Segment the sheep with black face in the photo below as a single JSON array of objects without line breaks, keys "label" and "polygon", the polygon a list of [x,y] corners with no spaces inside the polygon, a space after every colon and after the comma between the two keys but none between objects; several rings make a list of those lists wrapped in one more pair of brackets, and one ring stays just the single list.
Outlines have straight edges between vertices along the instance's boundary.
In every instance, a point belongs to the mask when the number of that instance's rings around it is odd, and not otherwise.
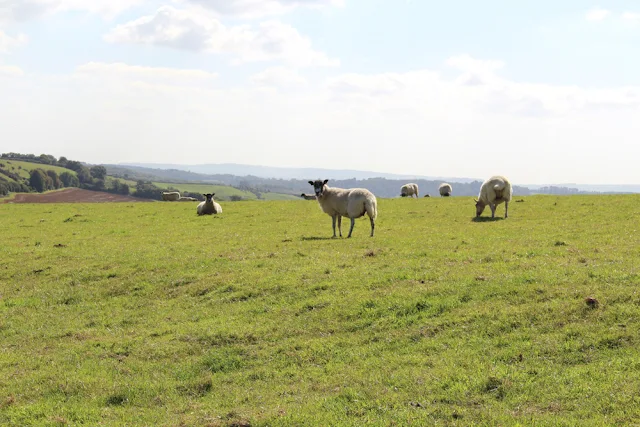
[{"label": "sheep with black face", "polygon": [[350,218],[351,222],[349,233],[347,237],[350,238],[355,224],[355,219],[363,216],[367,214],[370,220],[371,228],[371,232],[370,236],[374,237],[375,221],[377,214],[377,201],[375,196],[369,190],[362,188],[345,189],[328,187],[327,183],[328,179],[323,180],[309,181],[309,184],[314,187],[315,195],[322,210],[327,214],[332,217],[333,237],[336,237],[336,222],[337,220],[340,237],[342,237],[341,228],[341,218],[344,217]]}]

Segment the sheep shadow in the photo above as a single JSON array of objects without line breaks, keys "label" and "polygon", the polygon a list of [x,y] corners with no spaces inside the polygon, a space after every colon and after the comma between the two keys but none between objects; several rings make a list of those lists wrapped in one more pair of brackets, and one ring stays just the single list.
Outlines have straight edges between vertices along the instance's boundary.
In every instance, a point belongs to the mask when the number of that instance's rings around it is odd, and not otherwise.
[{"label": "sheep shadow", "polygon": [[309,236],[310,237],[304,236],[302,236],[301,239],[303,241],[313,241],[330,240],[339,239],[339,237],[335,238],[331,237]]},{"label": "sheep shadow", "polygon": [[501,221],[505,219],[502,217],[497,217],[493,218],[485,216],[486,217],[473,217],[471,221],[474,222],[490,222]]}]

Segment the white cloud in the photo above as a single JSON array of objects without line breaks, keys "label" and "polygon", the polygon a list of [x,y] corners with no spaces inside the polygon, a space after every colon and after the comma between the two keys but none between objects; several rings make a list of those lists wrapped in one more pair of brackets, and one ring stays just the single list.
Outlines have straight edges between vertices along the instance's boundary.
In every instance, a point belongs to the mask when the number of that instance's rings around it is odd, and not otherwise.
[{"label": "white cloud", "polygon": [[15,48],[25,44],[28,39],[24,34],[20,34],[14,37],[8,35],[1,30],[0,31],[0,53],[7,53]]},{"label": "white cloud", "polygon": [[[591,88],[525,83],[501,77],[497,63],[468,59],[453,58],[446,62],[460,67],[454,76],[433,70],[363,75],[345,74],[328,79],[324,84],[314,80],[302,90],[278,91],[259,85],[233,89],[208,85],[208,72],[112,64],[90,63],[79,67],[74,78],[47,77],[29,74],[11,81],[0,78],[0,115],[13,126],[0,128],[0,140],[10,140],[25,152],[50,152],[92,162],[132,161],[194,163],[225,162],[360,169],[435,175],[485,177],[500,171],[518,182],[640,182],[635,162],[640,153],[640,147],[632,141],[640,134],[640,87]],[[482,86],[463,85],[458,77],[470,68],[484,70],[489,78]],[[263,80],[297,76],[292,70],[274,69],[263,72]],[[191,79],[199,84],[184,84]]]},{"label": "white cloud", "polygon": [[118,26],[104,37],[106,41],[114,43],[149,44],[179,49],[231,55],[234,63],[266,61],[281,61],[297,67],[314,66],[338,66],[339,61],[313,49],[310,40],[302,35],[293,27],[276,21],[261,22],[256,28],[248,25],[226,26],[216,18],[193,9],[181,10],[166,6],[157,10],[155,14],[143,17]]},{"label": "white cloud", "polygon": [[251,82],[260,86],[272,86],[284,88],[301,86],[307,83],[306,79],[299,74],[297,70],[284,67],[272,67],[256,74],[251,77]]},{"label": "white cloud", "polygon": [[0,76],[4,76],[15,77],[24,75],[24,73],[22,69],[16,66],[2,65],[0,65]]},{"label": "white cloud", "polygon": [[612,13],[609,10],[598,8],[593,8],[586,12],[585,17],[586,21],[597,22],[604,20]]},{"label": "white cloud", "polygon": [[346,0],[177,0],[180,2],[202,7],[221,16],[230,16],[250,19],[259,17],[285,14],[297,8],[303,7],[312,8],[321,8],[329,6],[343,6]]},{"label": "white cloud", "polygon": [[0,3],[0,22],[5,21],[25,21],[56,13],[62,12],[75,11],[93,13],[102,15],[108,18],[111,18],[124,11],[145,2],[147,0],[2,0]]},{"label": "white cloud", "polygon": [[195,69],[182,69],[159,67],[151,67],[132,65],[128,65],[124,63],[110,63],[90,62],[80,66],[76,70],[77,73],[88,75],[121,76],[137,78],[184,79],[212,79],[217,77],[217,74]]},{"label": "white cloud", "polygon": [[640,23],[640,13],[627,11],[627,12],[622,13],[621,17],[623,21],[634,23]]}]

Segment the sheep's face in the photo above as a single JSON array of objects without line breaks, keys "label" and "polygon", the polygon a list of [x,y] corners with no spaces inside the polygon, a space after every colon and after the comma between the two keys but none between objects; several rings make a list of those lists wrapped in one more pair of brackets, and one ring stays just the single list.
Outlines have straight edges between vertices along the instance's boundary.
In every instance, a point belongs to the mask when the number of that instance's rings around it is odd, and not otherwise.
[{"label": "sheep's face", "polygon": [[406,193],[402,192],[401,195],[401,197],[405,197],[408,195]]},{"label": "sheep's face", "polygon": [[485,208],[485,204],[477,200],[474,202],[476,202],[475,207],[476,205],[476,217],[480,217],[483,212]]},{"label": "sheep's face", "polygon": [[310,181],[308,183],[314,187],[315,194],[317,198],[321,198],[323,195],[325,187],[328,181],[328,179],[323,180],[325,181],[320,180]]},{"label": "sheep's face", "polygon": [[215,193],[211,194],[203,194],[203,195],[205,198],[207,202],[209,202],[213,200],[213,195],[214,197]]}]

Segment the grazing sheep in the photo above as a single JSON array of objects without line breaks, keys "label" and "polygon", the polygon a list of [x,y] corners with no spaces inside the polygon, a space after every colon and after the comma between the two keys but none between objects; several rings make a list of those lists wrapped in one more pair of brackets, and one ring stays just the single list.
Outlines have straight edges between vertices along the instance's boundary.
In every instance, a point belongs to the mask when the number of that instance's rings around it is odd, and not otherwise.
[{"label": "grazing sheep", "polygon": [[425,198],[430,197],[430,193],[429,195],[428,193],[424,196]]},{"label": "grazing sheep", "polygon": [[301,196],[303,199],[308,200],[315,200],[317,199],[315,195],[308,195],[304,193],[302,193]]},{"label": "grazing sheep", "polygon": [[484,210],[485,206],[489,204],[492,214],[491,218],[495,218],[495,211],[497,205],[503,202],[505,203],[505,218],[508,218],[508,205],[512,195],[512,188],[511,184],[507,178],[503,176],[492,176],[482,184],[478,198],[476,201],[476,217],[480,216]]},{"label": "grazing sheep", "polygon": [[162,200],[165,201],[178,201],[180,198],[180,193],[178,192],[162,192]]},{"label": "grazing sheep", "polygon": [[185,201],[197,201],[197,199],[192,197],[181,197],[177,200],[182,202]]},{"label": "grazing sheep", "polygon": [[213,200],[214,193],[210,194],[203,194],[206,200],[198,204],[197,209],[197,215],[209,215],[222,213],[222,208],[218,203]]},{"label": "grazing sheep", "polygon": [[332,217],[333,237],[336,238],[336,221],[337,219],[340,237],[342,237],[341,228],[341,217],[348,217],[351,221],[350,230],[347,238],[350,238],[355,224],[355,218],[364,217],[365,213],[369,216],[371,227],[371,232],[370,236],[374,237],[375,221],[377,214],[377,201],[375,196],[369,190],[361,188],[344,189],[340,188],[332,188],[327,185],[328,179],[324,180],[308,181],[314,188],[315,194],[321,208],[325,213]]},{"label": "grazing sheep", "polygon": [[452,193],[452,187],[450,184],[446,183],[442,183],[439,187],[439,192],[440,196],[445,197],[449,197]]},{"label": "grazing sheep", "polygon": [[417,199],[419,197],[418,190],[418,185],[414,183],[410,183],[403,185],[401,188],[401,197],[413,197],[413,195],[415,195]]}]

